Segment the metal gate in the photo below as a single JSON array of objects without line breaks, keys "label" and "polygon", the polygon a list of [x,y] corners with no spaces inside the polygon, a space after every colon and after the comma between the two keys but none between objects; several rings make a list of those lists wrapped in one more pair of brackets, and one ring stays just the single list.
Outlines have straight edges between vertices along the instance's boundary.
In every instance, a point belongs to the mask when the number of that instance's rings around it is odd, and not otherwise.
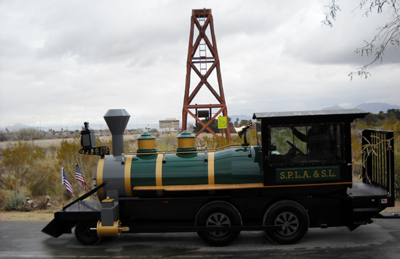
[{"label": "metal gate", "polygon": [[384,131],[364,130],[362,136],[363,156],[363,182],[369,184],[383,188],[387,190],[388,200],[388,206],[394,206],[395,198],[394,168],[394,133],[391,131]]}]

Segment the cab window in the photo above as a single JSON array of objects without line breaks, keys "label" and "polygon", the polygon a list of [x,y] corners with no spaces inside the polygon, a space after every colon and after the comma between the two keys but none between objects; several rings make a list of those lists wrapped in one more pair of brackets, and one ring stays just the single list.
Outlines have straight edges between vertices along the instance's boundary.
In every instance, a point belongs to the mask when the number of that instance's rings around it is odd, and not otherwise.
[{"label": "cab window", "polygon": [[271,163],[313,163],[335,161],[344,159],[342,149],[341,124],[309,124],[311,125],[292,126],[288,127],[276,126],[270,126],[270,146],[269,159]]}]

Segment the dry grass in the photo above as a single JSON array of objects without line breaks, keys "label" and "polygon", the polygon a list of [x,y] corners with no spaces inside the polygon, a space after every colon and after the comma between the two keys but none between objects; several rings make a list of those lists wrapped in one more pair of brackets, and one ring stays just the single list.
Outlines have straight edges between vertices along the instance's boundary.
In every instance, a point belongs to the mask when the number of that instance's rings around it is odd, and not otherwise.
[{"label": "dry grass", "polygon": [[56,211],[51,211],[43,210],[45,211],[40,211],[20,212],[11,211],[13,212],[3,212],[5,211],[0,212],[0,221],[21,221],[42,222],[50,222],[54,217],[54,212]]}]

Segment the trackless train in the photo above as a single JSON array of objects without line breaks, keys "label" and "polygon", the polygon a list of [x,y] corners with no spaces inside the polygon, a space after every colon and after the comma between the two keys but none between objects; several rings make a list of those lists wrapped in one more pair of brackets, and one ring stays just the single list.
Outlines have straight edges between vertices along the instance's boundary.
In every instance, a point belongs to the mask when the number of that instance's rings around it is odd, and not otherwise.
[{"label": "trackless train", "polygon": [[[243,231],[265,231],[266,235],[274,244],[291,244],[300,241],[306,234],[309,228],[321,228],[346,226],[351,230],[372,222],[372,218],[382,216],[379,212],[394,205],[394,153],[393,132],[367,130],[362,133],[365,144],[376,150],[366,157],[362,183],[352,183],[351,123],[356,119],[364,117],[367,113],[359,110],[351,110],[255,113],[252,118],[257,120],[258,145],[250,146],[246,142],[241,146],[217,150],[197,151],[195,143],[195,137],[185,130],[178,137],[178,148],[176,153],[159,153],[155,146],[155,138],[147,132],[137,139],[138,149],[135,155],[123,155],[123,133],[130,116],[124,109],[107,111],[104,117],[113,137],[113,154],[110,156],[108,147],[96,147],[93,132],[88,126],[81,132],[82,154],[99,155],[95,188],[55,213],[54,218],[42,231],[54,237],[70,232],[75,226],[75,237],[85,245],[95,245],[104,236],[118,236],[125,233],[196,232],[207,243],[214,246],[226,245],[232,241]],[[96,192],[100,200],[84,200]]]}]

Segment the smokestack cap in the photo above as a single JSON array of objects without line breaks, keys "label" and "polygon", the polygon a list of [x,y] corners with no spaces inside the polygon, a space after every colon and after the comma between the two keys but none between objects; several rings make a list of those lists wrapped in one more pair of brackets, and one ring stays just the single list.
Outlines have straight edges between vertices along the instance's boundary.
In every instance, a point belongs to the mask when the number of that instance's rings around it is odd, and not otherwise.
[{"label": "smokestack cap", "polygon": [[130,114],[124,109],[109,109],[104,116],[104,118],[108,126],[108,127],[113,135],[122,135],[126,127],[130,117]]}]

